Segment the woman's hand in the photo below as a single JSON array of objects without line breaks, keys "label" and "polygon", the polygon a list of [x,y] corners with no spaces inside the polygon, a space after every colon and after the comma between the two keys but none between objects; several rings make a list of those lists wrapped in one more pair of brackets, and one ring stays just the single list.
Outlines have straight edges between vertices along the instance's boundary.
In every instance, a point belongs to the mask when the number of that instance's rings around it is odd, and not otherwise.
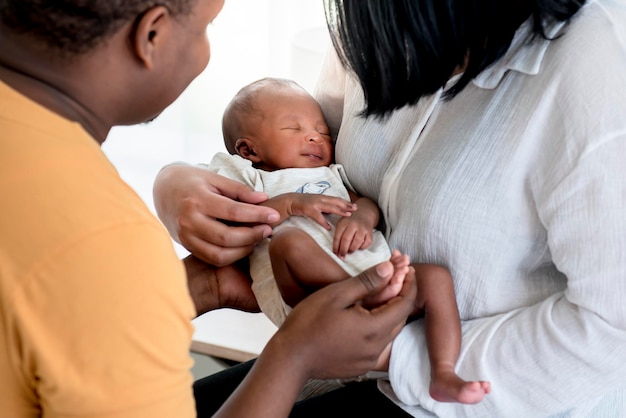
[{"label": "woman's hand", "polygon": [[155,208],[159,217],[173,238],[197,257],[215,266],[226,266],[248,255],[255,244],[271,234],[272,229],[269,225],[279,221],[279,215],[274,209],[256,205],[268,199],[266,194],[254,191],[246,186],[202,168],[179,163],[167,166],[160,171],[155,180],[153,190]]}]

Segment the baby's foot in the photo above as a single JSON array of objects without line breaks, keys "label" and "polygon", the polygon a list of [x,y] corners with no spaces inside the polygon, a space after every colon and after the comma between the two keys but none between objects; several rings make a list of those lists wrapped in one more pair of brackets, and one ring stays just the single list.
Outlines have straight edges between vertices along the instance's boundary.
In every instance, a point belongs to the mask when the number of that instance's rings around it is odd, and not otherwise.
[{"label": "baby's foot", "polygon": [[491,384],[487,381],[465,381],[453,372],[447,372],[438,374],[432,378],[429,392],[432,398],[441,402],[457,402],[465,404],[474,404],[480,402],[485,396],[491,392]]},{"label": "baby's foot", "polygon": [[364,300],[364,305],[369,307],[381,305],[399,294],[402,289],[404,281],[409,270],[409,260],[408,256],[401,253],[397,250],[393,250],[390,260],[394,267],[394,272],[392,277],[386,287],[376,294],[369,297]]}]

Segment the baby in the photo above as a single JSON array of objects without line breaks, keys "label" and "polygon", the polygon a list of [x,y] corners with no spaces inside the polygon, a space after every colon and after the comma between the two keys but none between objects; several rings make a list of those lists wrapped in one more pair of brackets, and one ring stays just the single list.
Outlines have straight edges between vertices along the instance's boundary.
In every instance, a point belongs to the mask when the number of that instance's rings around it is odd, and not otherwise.
[{"label": "baby", "polygon": [[[223,129],[225,144],[231,155],[218,153],[208,166],[211,170],[246,184],[258,191],[266,192],[270,198],[263,204],[278,210],[282,217],[274,226],[273,235],[255,247],[250,257],[250,271],[253,282],[252,288],[263,312],[277,325],[281,325],[291,308],[306,296],[325,285],[354,276],[371,266],[387,260],[393,262],[396,272],[389,286],[366,302],[372,306],[390,299],[398,294],[408,271],[409,259],[397,250],[391,252],[381,232],[375,229],[380,219],[379,207],[368,198],[357,195],[352,189],[341,165],[333,164],[333,142],[319,104],[297,83],[286,79],[266,78],[252,83],[241,89],[228,105],[223,117]],[[466,382],[455,373],[454,369],[460,348],[460,323],[451,277],[445,268],[433,265],[421,265],[416,275],[421,304],[418,308],[424,314],[431,364],[431,395],[435,400],[477,403],[491,390],[489,382],[481,381]],[[387,354],[380,364],[384,370],[388,358]]]}]

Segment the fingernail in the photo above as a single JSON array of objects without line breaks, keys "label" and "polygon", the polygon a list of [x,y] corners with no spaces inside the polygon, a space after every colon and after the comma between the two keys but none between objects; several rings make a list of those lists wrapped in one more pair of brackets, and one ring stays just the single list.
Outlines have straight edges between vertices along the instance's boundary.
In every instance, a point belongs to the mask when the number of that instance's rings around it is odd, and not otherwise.
[{"label": "fingernail", "polygon": [[267,220],[267,221],[271,223],[279,221],[280,215],[276,213],[272,213],[268,215]]}]

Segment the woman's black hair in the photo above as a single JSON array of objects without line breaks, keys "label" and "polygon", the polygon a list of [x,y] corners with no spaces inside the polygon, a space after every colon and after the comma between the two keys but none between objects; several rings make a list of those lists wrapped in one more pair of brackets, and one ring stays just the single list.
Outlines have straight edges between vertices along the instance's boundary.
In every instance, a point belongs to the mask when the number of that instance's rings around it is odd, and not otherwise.
[{"label": "woman's black hair", "polygon": [[160,5],[167,7],[173,15],[183,15],[189,13],[196,0],[0,0],[0,23],[15,33],[25,36],[42,45],[43,48],[51,48],[61,52],[67,56],[81,54],[90,50],[117,30],[125,23],[135,18],[151,8]]},{"label": "woman's black hair", "polygon": [[586,0],[325,0],[325,9],[332,41],[344,66],[356,74],[364,91],[366,106],[361,115],[384,117],[394,110],[417,102],[420,98],[434,93],[444,86],[457,69],[464,67],[463,75],[445,94],[449,100],[462,91],[473,78],[504,55],[510,45],[516,31],[525,20],[533,17],[533,38],[540,37],[547,39],[546,26],[555,21],[568,21],[582,6]]}]

